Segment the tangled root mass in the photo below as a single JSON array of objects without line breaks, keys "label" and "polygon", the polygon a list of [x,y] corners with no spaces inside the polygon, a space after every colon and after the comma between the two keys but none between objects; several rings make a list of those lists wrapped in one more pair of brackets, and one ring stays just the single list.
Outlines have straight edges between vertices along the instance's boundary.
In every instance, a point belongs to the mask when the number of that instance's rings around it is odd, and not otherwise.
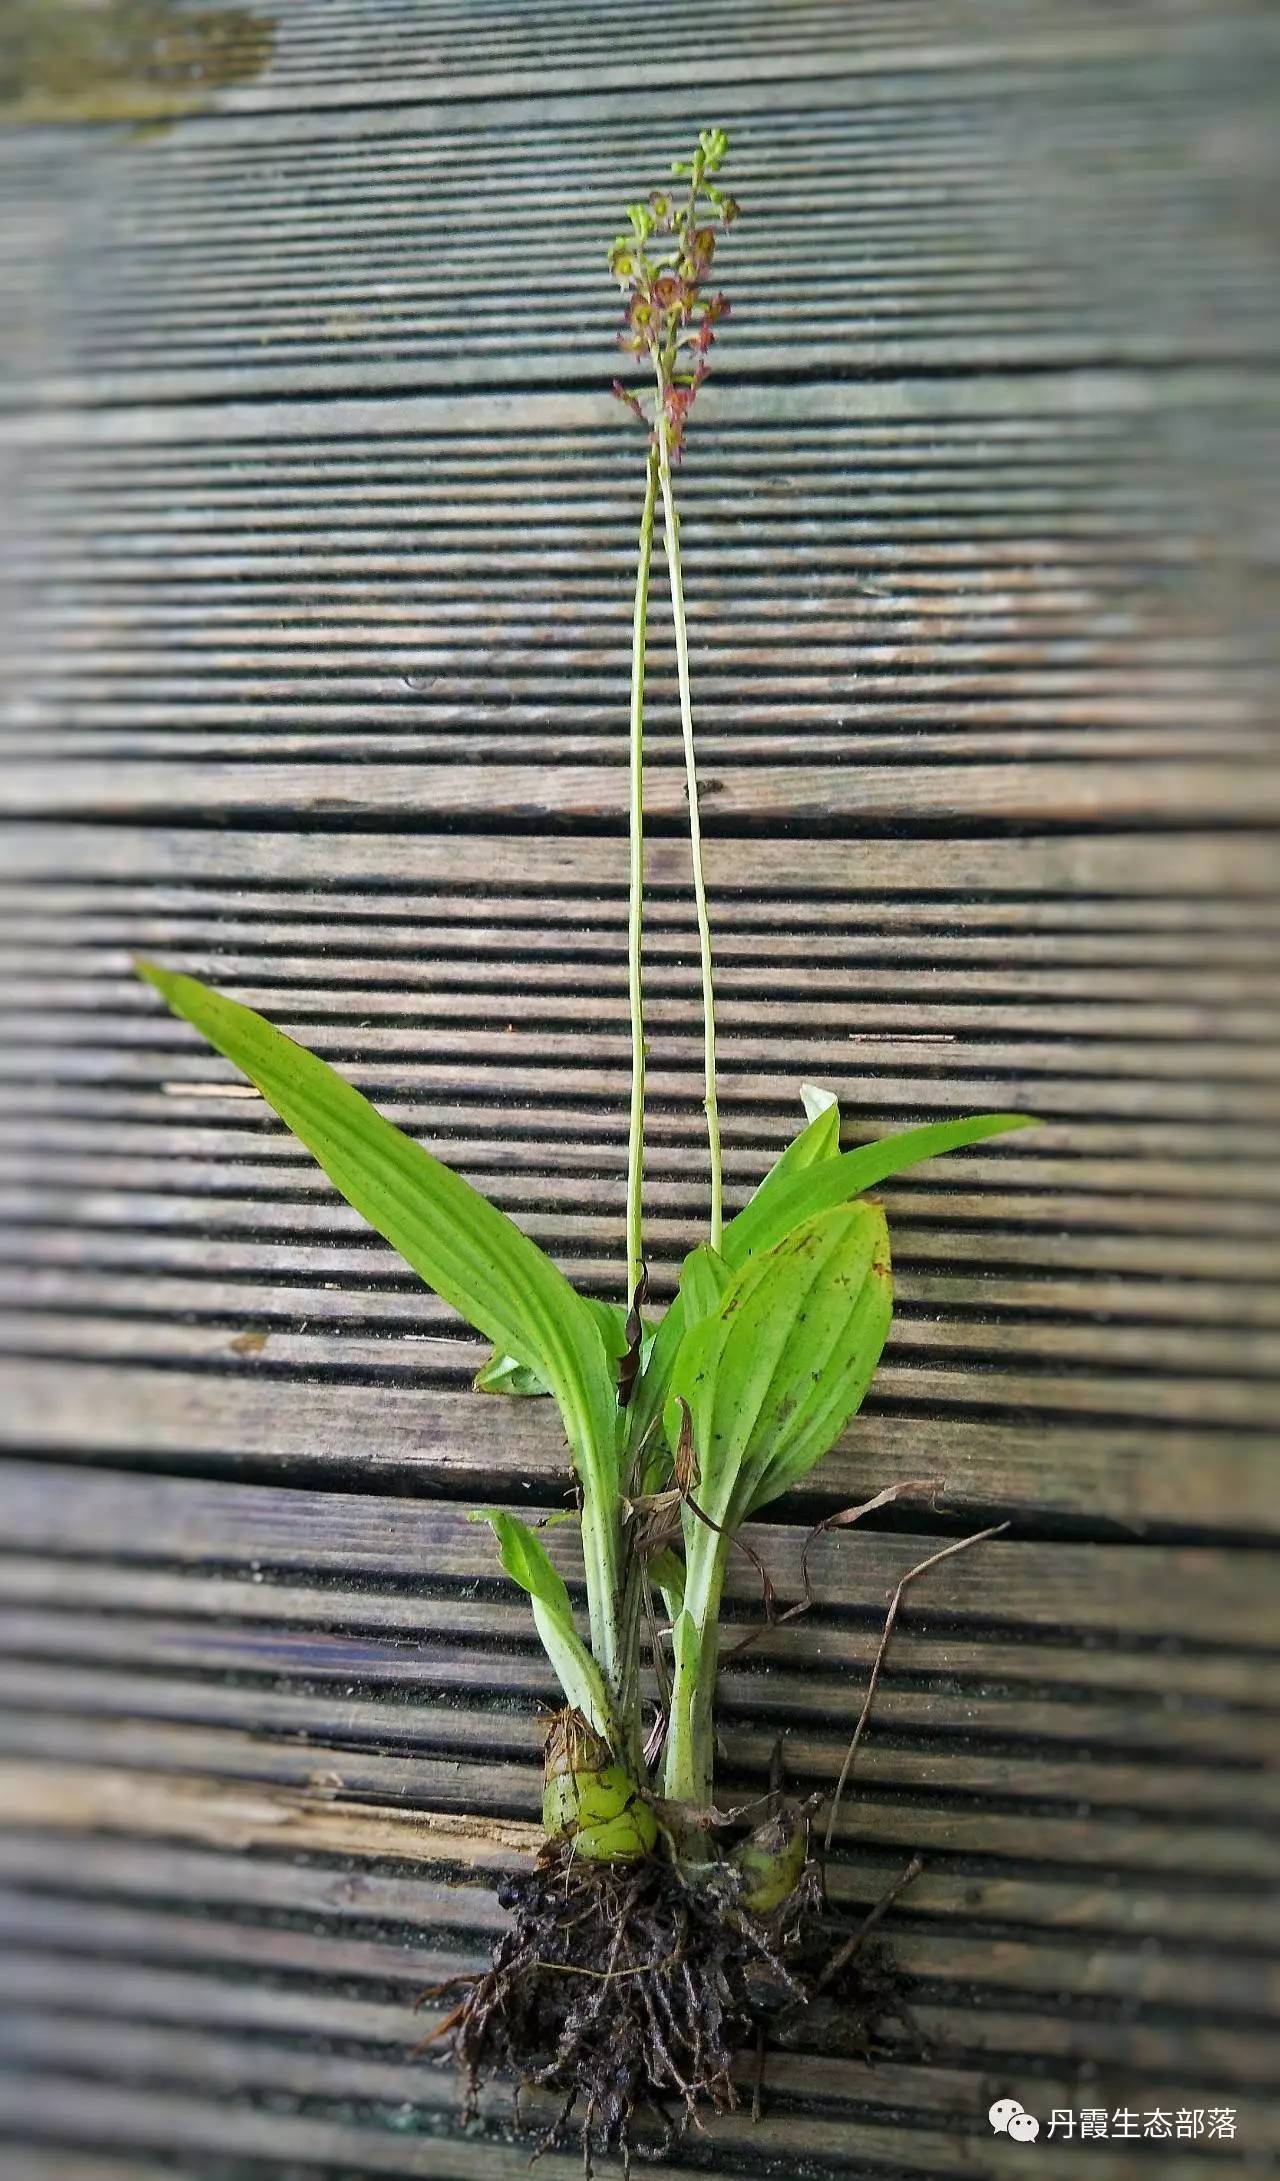
[{"label": "tangled root mass", "polygon": [[589,2175],[593,2152],[618,2151],[627,2167],[638,2115],[653,2113],[667,2143],[704,2107],[724,2113],[740,2103],[733,2072],[744,2051],[791,2040],[819,1994],[836,2008],[841,2043],[869,2055],[888,2016],[907,2021],[890,1958],[879,1944],[860,1945],[833,1978],[827,1972],[838,1953],[849,1954],[848,1934],[822,1912],[818,1871],[812,1864],[779,1910],[765,1921],[740,1906],[741,1879],[726,1862],[684,1871],[656,1858],[629,1867],[587,1863],[561,1848],[549,1850],[532,1871],[505,1879],[498,1894],[513,1923],[496,1943],[491,1967],[471,1983],[450,2021],[454,2054],[466,2071],[473,2110],[481,2077],[502,2069],[514,2073],[522,2088],[545,2090],[559,2105],[534,2154],[555,2148],[576,2127]]}]

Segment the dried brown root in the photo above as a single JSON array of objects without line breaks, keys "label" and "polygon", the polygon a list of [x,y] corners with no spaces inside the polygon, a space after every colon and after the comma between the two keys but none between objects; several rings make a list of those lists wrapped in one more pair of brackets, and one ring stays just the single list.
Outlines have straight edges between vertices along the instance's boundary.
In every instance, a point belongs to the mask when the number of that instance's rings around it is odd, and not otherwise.
[{"label": "dried brown root", "polygon": [[504,1880],[498,1895],[513,1921],[496,1943],[491,1967],[471,1983],[445,2026],[468,2081],[468,2112],[474,2112],[481,2078],[504,2070],[522,2089],[546,2092],[556,2105],[533,2155],[559,2147],[575,2131],[590,2175],[593,2153],[619,2152],[627,2172],[639,2117],[656,2117],[664,2145],[706,2111],[725,2112],[738,2106],[742,2056],[801,2034],[811,2002],[817,1999],[843,2047],[871,2055],[890,2016],[906,2019],[895,1972],[883,1946],[834,1921],[823,1908],[817,1867],[811,1864],[786,1903],[765,1921],[740,1907],[741,1878],[727,1862],[684,1871],[659,1858],[617,1867],[577,1860],[563,1847],[548,1850],[533,1870]]}]

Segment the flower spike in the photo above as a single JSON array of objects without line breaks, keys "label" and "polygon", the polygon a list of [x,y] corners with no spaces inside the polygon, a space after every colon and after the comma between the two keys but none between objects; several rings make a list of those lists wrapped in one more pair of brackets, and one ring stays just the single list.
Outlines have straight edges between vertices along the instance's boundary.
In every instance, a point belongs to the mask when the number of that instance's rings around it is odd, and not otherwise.
[{"label": "flower spike", "polygon": [[[670,460],[679,463],[694,396],[707,375],[715,324],[729,312],[724,294],[704,295],[704,286],[715,256],[718,237],[738,217],[739,206],[707,179],[721,166],[728,147],[724,130],[702,130],[693,159],[673,164],[673,175],[689,178],[689,195],[683,200],[664,190],[655,190],[646,202],[627,206],[632,232],[617,237],[609,257],[609,269],[623,290],[625,319],[617,340],[624,354],[649,358],[656,382],[656,412],[651,424],[638,400],[620,396],[657,439],[659,415],[666,419]],[[682,348],[691,350],[696,361],[693,372],[676,381],[677,353]]]}]

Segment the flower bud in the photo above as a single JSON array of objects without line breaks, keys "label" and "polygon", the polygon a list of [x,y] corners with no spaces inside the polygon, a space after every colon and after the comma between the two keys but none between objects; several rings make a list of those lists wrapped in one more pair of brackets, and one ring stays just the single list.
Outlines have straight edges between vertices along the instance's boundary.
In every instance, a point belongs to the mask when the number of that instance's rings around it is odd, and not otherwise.
[{"label": "flower bud", "polygon": [[620,381],[614,380],[612,388],[613,395],[630,409],[640,423],[648,427],[648,418],[637,396]]}]

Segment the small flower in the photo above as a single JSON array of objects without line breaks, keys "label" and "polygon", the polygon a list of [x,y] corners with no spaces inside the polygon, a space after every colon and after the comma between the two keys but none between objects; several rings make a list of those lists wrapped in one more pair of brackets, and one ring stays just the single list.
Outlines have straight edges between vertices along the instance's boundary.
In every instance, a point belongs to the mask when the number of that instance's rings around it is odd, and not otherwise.
[{"label": "small flower", "polygon": [[[613,392],[657,441],[664,440],[674,461],[679,459],[693,401],[708,373],[717,323],[728,314],[728,301],[720,292],[706,298],[701,291],[715,257],[720,231],[738,217],[738,205],[709,180],[724,158],[728,141],[722,129],[702,130],[693,160],[673,162],[672,174],[690,179],[687,194],[657,188],[644,203],[627,206],[632,233],[617,237],[609,262],[625,297],[625,323],[617,339],[623,352],[637,358],[648,356],[657,375],[655,416],[618,381]],[[654,234],[673,237],[673,244],[658,244],[651,256],[646,245]],[[673,368],[678,353],[688,368],[677,375]]]},{"label": "small flower", "polygon": [[627,353],[638,354],[656,350],[662,330],[662,321],[654,305],[652,285],[647,284],[633,291],[627,303],[624,327],[618,337],[620,347]]},{"label": "small flower", "polygon": [[694,386],[668,385],[665,390],[663,404],[668,427],[668,438],[672,454],[678,459],[682,447],[685,427],[697,391]]},{"label": "small flower", "polygon": [[666,272],[659,275],[653,285],[653,300],[656,310],[669,319],[683,313],[687,313],[691,300],[688,285],[674,273]]}]

